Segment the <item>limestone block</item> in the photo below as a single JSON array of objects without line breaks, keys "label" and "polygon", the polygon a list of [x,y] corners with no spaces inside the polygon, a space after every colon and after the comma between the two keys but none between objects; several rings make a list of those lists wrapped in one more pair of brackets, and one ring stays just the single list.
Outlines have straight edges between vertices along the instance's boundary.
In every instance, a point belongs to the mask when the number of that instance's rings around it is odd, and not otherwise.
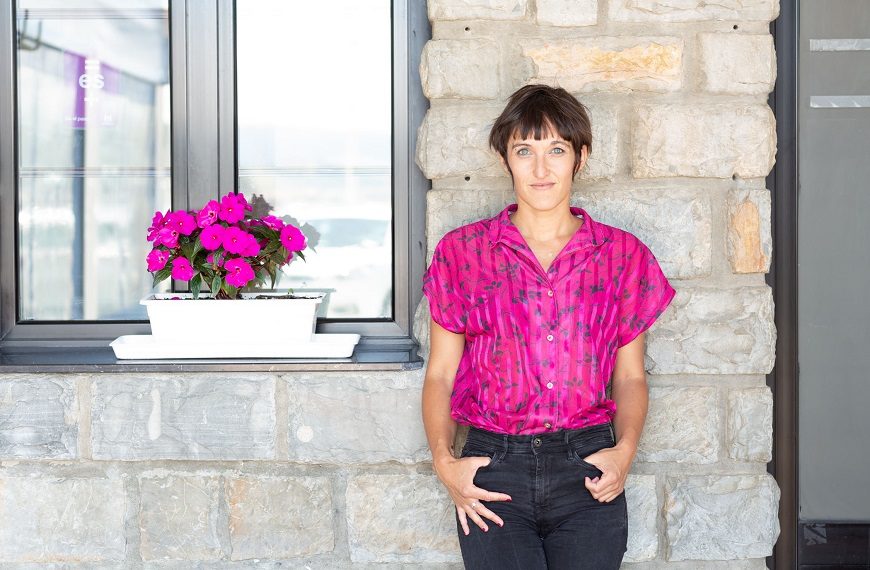
[{"label": "limestone block", "polygon": [[598,0],[536,0],[537,16],[537,24],[542,25],[550,25],[562,27],[578,27],[595,25],[597,22]]},{"label": "limestone block", "polygon": [[767,105],[743,105],[730,103],[705,105],[653,105],[637,107],[632,130],[632,174],[639,178],[687,176],[727,178],[736,175],[746,178],[767,176],[773,166],[776,149],[775,118]]},{"label": "limestone block", "polygon": [[519,20],[525,17],[527,6],[527,0],[427,0],[429,19],[433,22],[437,20],[462,20],[471,19],[494,20]]},{"label": "limestone block", "polygon": [[333,505],[331,481],[325,477],[251,477],[232,478],[226,482],[226,495],[230,513],[230,536],[232,547],[231,560],[289,558],[307,556],[333,551],[335,543],[333,527]]},{"label": "limestone block", "polygon": [[668,279],[688,279],[708,276],[711,272],[712,240],[712,212],[709,197],[692,190],[677,188],[660,188],[625,191],[608,190],[599,192],[582,191],[572,197],[572,204],[585,208],[595,220],[630,232],[635,235],[651,249]]},{"label": "limestone block", "polygon": [[429,109],[418,132],[416,161],[426,177],[432,180],[449,176],[463,176],[471,174],[497,176],[502,175],[504,171],[498,162],[497,154],[489,150],[487,141],[492,124],[501,111],[501,106],[490,104],[462,104],[460,105],[440,105]]},{"label": "limestone block", "polygon": [[629,474],[625,487],[628,510],[628,536],[627,551],[624,557],[625,562],[637,562],[655,559],[658,549],[658,538],[656,526],[658,515],[658,503],[656,495],[656,488],[655,475],[645,475]]},{"label": "limestone block", "polygon": [[471,40],[430,40],[425,46],[421,57],[420,75],[424,93],[427,98],[451,98],[492,99],[498,97],[499,87],[499,71],[500,51],[498,45],[491,41],[480,39]]},{"label": "limestone block", "polygon": [[727,254],[733,273],[765,273],[769,271],[772,253],[771,216],[771,196],[769,190],[753,188],[730,189],[727,198],[728,222],[727,233]]},{"label": "limestone block", "polygon": [[776,74],[776,61],[773,38],[770,34],[700,33],[698,37],[700,49],[700,65],[703,89],[716,93],[747,94],[767,94],[773,90]]},{"label": "limestone block", "polygon": [[139,526],[141,540],[140,551],[143,560],[175,559],[190,560],[216,560],[222,556],[219,540],[219,528],[225,523],[218,510],[219,490],[218,478],[188,475],[143,476],[139,480],[140,495]]},{"label": "limestone block", "polygon": [[776,18],[779,12],[778,0],[719,0],[712,2],[701,0],[678,0],[674,1],[658,0],[609,0],[609,19],[620,22],[640,22],[663,23],[715,20],[742,20],[771,21]]},{"label": "limestone block", "polygon": [[[416,161],[426,177],[433,180],[454,176],[458,177],[471,176],[473,180],[481,176],[509,179],[508,175],[501,165],[497,154],[489,148],[488,139],[493,123],[503,109],[503,104],[471,104],[439,105],[429,109],[418,133]],[[615,107],[607,105],[591,104],[587,106],[592,127],[593,148],[586,166],[577,177],[584,179],[611,178],[617,170],[618,147],[618,116]]]},{"label": "limestone block", "polygon": [[514,197],[509,181],[505,180],[506,189],[502,191],[483,188],[472,190],[431,190],[427,192],[427,209],[426,213],[427,235],[427,266],[431,260],[431,256],[435,246],[446,233],[460,226],[485,218],[491,217],[499,213]]},{"label": "limestone block", "polygon": [[126,544],[124,525],[127,505],[123,482],[119,479],[70,479],[23,477],[0,478],[0,561],[41,563],[58,562],[97,562],[103,560],[124,560]]},{"label": "limestone block", "polygon": [[765,557],[771,555],[773,546],[779,534],[777,513],[780,491],[774,479],[767,473],[759,475],[715,475],[678,478],[668,478],[666,483],[664,512],[667,530],[667,560],[728,560]]},{"label": "limestone block", "polygon": [[415,463],[431,459],[421,420],[420,397],[422,386],[422,370],[414,373],[376,374],[358,372],[351,375],[324,373],[307,376],[296,376],[287,379],[289,410],[289,454],[292,461],[326,464],[375,463],[390,461],[405,463]]},{"label": "limestone block", "polygon": [[410,564],[420,562],[457,562],[461,558],[456,534],[455,509],[446,492],[435,476],[428,474],[410,473],[406,474],[366,474],[353,477],[348,481],[346,501],[348,530],[352,562],[389,562]]},{"label": "limestone block", "polygon": [[555,83],[572,92],[597,91],[652,91],[663,92],[680,90],[681,85],[683,44],[679,37],[629,37],[608,37],[578,38],[567,40],[543,40],[537,39],[520,41],[524,56],[531,58],[534,69],[534,78],[528,83]]},{"label": "limestone block", "polygon": [[647,370],[655,374],[768,374],[773,368],[775,353],[776,331],[774,324],[772,291],[768,285],[719,289],[680,287],[672,303],[654,326],[656,332],[647,346]]},{"label": "limestone block", "polygon": [[742,461],[753,461],[768,462],[772,460],[773,406],[772,392],[768,386],[738,390],[732,390],[728,395],[727,428],[727,442],[730,458]]},{"label": "limestone block", "polygon": [[717,388],[711,387],[694,387],[652,386],[650,390],[648,415],[638,447],[637,460],[645,462],[663,462],[709,464],[717,461],[720,448],[720,402]]},{"label": "limestone block", "polygon": [[92,380],[92,445],[94,458],[130,460],[153,459],[270,459],[275,455],[275,429],[274,376],[236,375],[222,379],[211,374],[146,376],[101,374]]},{"label": "limestone block", "polygon": [[75,378],[69,376],[65,377],[24,375],[3,375],[0,379],[0,458],[57,459],[71,459],[77,456],[76,444],[78,433],[78,403],[75,390]]}]

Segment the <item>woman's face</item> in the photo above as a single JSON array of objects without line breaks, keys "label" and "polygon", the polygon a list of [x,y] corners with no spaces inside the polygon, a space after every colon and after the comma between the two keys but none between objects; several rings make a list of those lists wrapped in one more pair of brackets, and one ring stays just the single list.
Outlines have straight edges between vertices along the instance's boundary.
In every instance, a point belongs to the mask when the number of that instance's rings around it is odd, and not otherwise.
[{"label": "woman's face", "polygon": [[[512,175],[517,201],[539,210],[547,210],[552,209],[569,200],[575,165],[575,151],[570,143],[551,130],[544,132],[540,141],[533,138],[521,139],[516,135],[509,141],[507,151],[507,167]],[[586,145],[581,150],[585,162]]]}]

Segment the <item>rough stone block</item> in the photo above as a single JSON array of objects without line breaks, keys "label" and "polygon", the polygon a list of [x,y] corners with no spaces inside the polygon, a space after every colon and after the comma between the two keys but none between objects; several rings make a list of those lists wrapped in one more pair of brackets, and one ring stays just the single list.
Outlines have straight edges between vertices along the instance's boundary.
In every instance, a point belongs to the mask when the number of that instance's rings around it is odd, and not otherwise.
[{"label": "rough stone block", "polygon": [[714,475],[667,479],[664,510],[667,529],[667,560],[729,560],[765,557],[770,555],[780,530],[777,515],[780,492],[775,480],[768,474],[756,475]]},{"label": "rough stone block", "polygon": [[768,374],[773,368],[775,353],[776,331],[774,324],[772,290],[767,285],[719,289],[681,287],[668,309],[655,324],[656,332],[647,346],[647,370],[655,374]]},{"label": "rough stone block", "polygon": [[728,395],[727,430],[727,443],[730,457],[735,460],[768,462],[772,460],[773,406],[773,400],[770,388],[766,386],[732,391]]},{"label": "rough stone block", "polygon": [[76,395],[74,377],[53,377],[26,375],[2,375],[0,379],[0,458],[55,459],[71,459],[77,456],[76,446],[78,431],[78,403]]},{"label": "rough stone block", "polygon": [[578,27],[595,25],[597,22],[598,0],[536,0],[537,20],[538,25],[549,25],[561,27]]},{"label": "rough stone block", "polygon": [[731,103],[708,105],[654,105],[637,107],[632,132],[632,172],[636,178],[669,177],[679,176],[727,178],[736,175],[746,178],[767,176],[773,165],[776,152],[775,118],[767,105],[736,105]]},{"label": "rough stone block", "polygon": [[730,190],[727,197],[728,222],[727,235],[727,254],[733,273],[765,273],[769,271],[772,253],[771,214],[771,195],[767,189],[740,188]]},{"label": "rough stone block", "polygon": [[519,20],[524,18],[527,10],[527,0],[427,0],[430,21],[443,20],[462,20],[471,19],[494,20]]},{"label": "rough stone block", "polygon": [[0,562],[58,563],[95,562],[103,560],[124,560],[126,545],[124,523],[127,505],[123,482],[118,479],[67,479],[24,477],[0,478]]},{"label": "rough stone block", "polygon": [[545,82],[557,84],[572,92],[585,91],[652,91],[663,92],[679,90],[681,86],[683,45],[681,38],[671,37],[601,37],[564,40],[526,40],[520,42],[524,56],[531,58],[534,69],[534,77],[529,83]]},{"label": "rough stone block", "polygon": [[421,420],[420,397],[422,386],[422,370],[417,373],[386,374],[356,373],[352,375],[321,373],[309,376],[295,376],[287,381],[289,408],[289,452],[291,460],[309,463],[361,463],[366,464],[393,461],[404,463],[415,463],[431,459]]},{"label": "rough stone block", "polygon": [[230,535],[232,547],[231,560],[290,558],[307,556],[334,551],[334,546],[332,486],[327,477],[240,477],[226,481],[226,494],[230,512]]},{"label": "rough stone block", "polygon": [[218,478],[189,475],[169,475],[157,477],[151,476],[139,478],[140,496],[139,526],[141,539],[140,552],[143,560],[173,559],[178,560],[215,560],[223,557],[219,540],[219,528],[226,524],[218,509],[220,487]]},{"label": "rough stone block", "polygon": [[198,459],[202,460],[261,459],[273,458],[275,453],[275,428],[274,377],[234,375],[225,379],[211,375],[180,375],[144,376],[103,374],[92,381],[92,445],[94,458],[130,460],[153,459]]},{"label": "rough stone block", "polygon": [[665,23],[716,20],[742,20],[771,21],[777,17],[779,10],[778,0],[720,0],[713,2],[702,0],[681,0],[677,1],[649,0],[609,0],[609,20],[621,22],[638,22]]},{"label": "rough stone block", "polygon": [[495,176],[499,176],[504,173],[498,161],[497,154],[489,150],[487,141],[492,124],[501,111],[501,106],[489,104],[439,105],[428,110],[418,133],[416,162],[427,178],[432,179],[473,174]]},{"label": "rough stone block", "polygon": [[720,448],[719,437],[721,421],[719,410],[720,402],[717,389],[713,387],[692,387],[652,386],[650,390],[649,412],[638,448],[637,461],[710,464],[717,461]]},{"label": "rough stone block", "polygon": [[658,548],[658,536],[656,526],[658,515],[658,506],[655,476],[651,475],[643,475],[629,474],[625,488],[628,510],[628,536],[627,551],[624,558],[625,562],[637,562],[651,560],[656,557]]},{"label": "rough stone block", "polygon": [[700,60],[702,80],[702,85],[705,90],[716,93],[747,94],[767,94],[773,90],[776,74],[776,59],[773,40],[771,34],[699,33],[698,37],[701,55]]},{"label": "rough stone block", "polygon": [[455,508],[436,476],[412,473],[399,475],[371,474],[355,476],[348,481],[347,494],[347,516],[351,558],[354,563],[371,562],[417,563],[456,562],[460,557],[455,524]]},{"label": "rough stone block", "polygon": [[421,57],[420,74],[424,93],[427,98],[453,98],[492,99],[498,97],[499,87],[499,71],[500,51],[498,45],[491,41],[479,39],[471,40],[431,40],[425,46]]},{"label": "rough stone block", "polygon": [[506,189],[502,191],[487,189],[482,189],[468,190],[430,190],[427,194],[427,266],[430,261],[433,250],[438,241],[448,232],[463,225],[485,218],[492,217],[501,211],[510,201],[514,196],[509,181],[505,180]]},{"label": "rough stone block", "polygon": [[586,209],[595,220],[631,232],[650,247],[668,279],[687,279],[707,276],[711,273],[712,239],[712,213],[709,197],[687,189],[669,188],[622,191],[607,190],[599,192],[580,191],[572,202]]},{"label": "rough stone block", "polygon": [[603,104],[587,102],[583,104],[587,107],[592,125],[592,149],[585,167],[577,176],[577,180],[604,179],[611,179],[616,174],[618,165],[620,136],[619,138],[618,112],[616,107]]}]

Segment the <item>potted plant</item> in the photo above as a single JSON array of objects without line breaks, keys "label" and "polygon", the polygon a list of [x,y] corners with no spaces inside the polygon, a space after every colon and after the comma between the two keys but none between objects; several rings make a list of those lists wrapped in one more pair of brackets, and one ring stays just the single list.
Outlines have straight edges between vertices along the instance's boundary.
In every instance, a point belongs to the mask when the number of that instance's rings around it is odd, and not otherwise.
[{"label": "potted plant", "polygon": [[[217,200],[210,201],[200,210],[180,210],[155,213],[147,237],[154,247],[145,258],[155,286],[169,278],[189,284],[189,293],[153,294],[140,301],[146,306],[154,338],[191,341],[191,336],[212,343],[215,335],[236,334],[228,332],[228,324],[248,324],[244,329],[252,341],[275,342],[309,341],[313,338],[317,305],[323,301],[323,294],[300,295],[258,292],[267,282],[272,290],[280,277],[280,269],[298,257],[304,260],[307,238],[300,228],[273,215],[257,216],[243,194],[230,193]],[[202,335],[190,335],[191,322]]]}]

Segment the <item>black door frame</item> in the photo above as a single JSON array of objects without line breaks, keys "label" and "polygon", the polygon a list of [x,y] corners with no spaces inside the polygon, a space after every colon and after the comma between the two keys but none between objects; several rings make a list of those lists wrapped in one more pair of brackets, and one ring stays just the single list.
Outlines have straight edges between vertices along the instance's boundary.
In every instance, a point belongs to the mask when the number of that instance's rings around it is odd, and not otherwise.
[{"label": "black door frame", "polygon": [[767,185],[772,191],[771,198],[772,232],[774,256],[766,281],[771,286],[775,305],[774,319],[777,332],[775,366],[767,381],[772,390],[774,407],[773,460],[769,467],[779,486],[781,493],[779,513],[780,535],[768,564],[774,569],[792,569],[798,566],[798,487],[797,483],[798,447],[798,421],[797,297],[798,165],[797,142],[797,81],[799,29],[798,1],[780,2],[780,15],[771,25],[777,56],[777,82],[768,102],[775,113],[778,150],[774,169],[767,178]]}]

